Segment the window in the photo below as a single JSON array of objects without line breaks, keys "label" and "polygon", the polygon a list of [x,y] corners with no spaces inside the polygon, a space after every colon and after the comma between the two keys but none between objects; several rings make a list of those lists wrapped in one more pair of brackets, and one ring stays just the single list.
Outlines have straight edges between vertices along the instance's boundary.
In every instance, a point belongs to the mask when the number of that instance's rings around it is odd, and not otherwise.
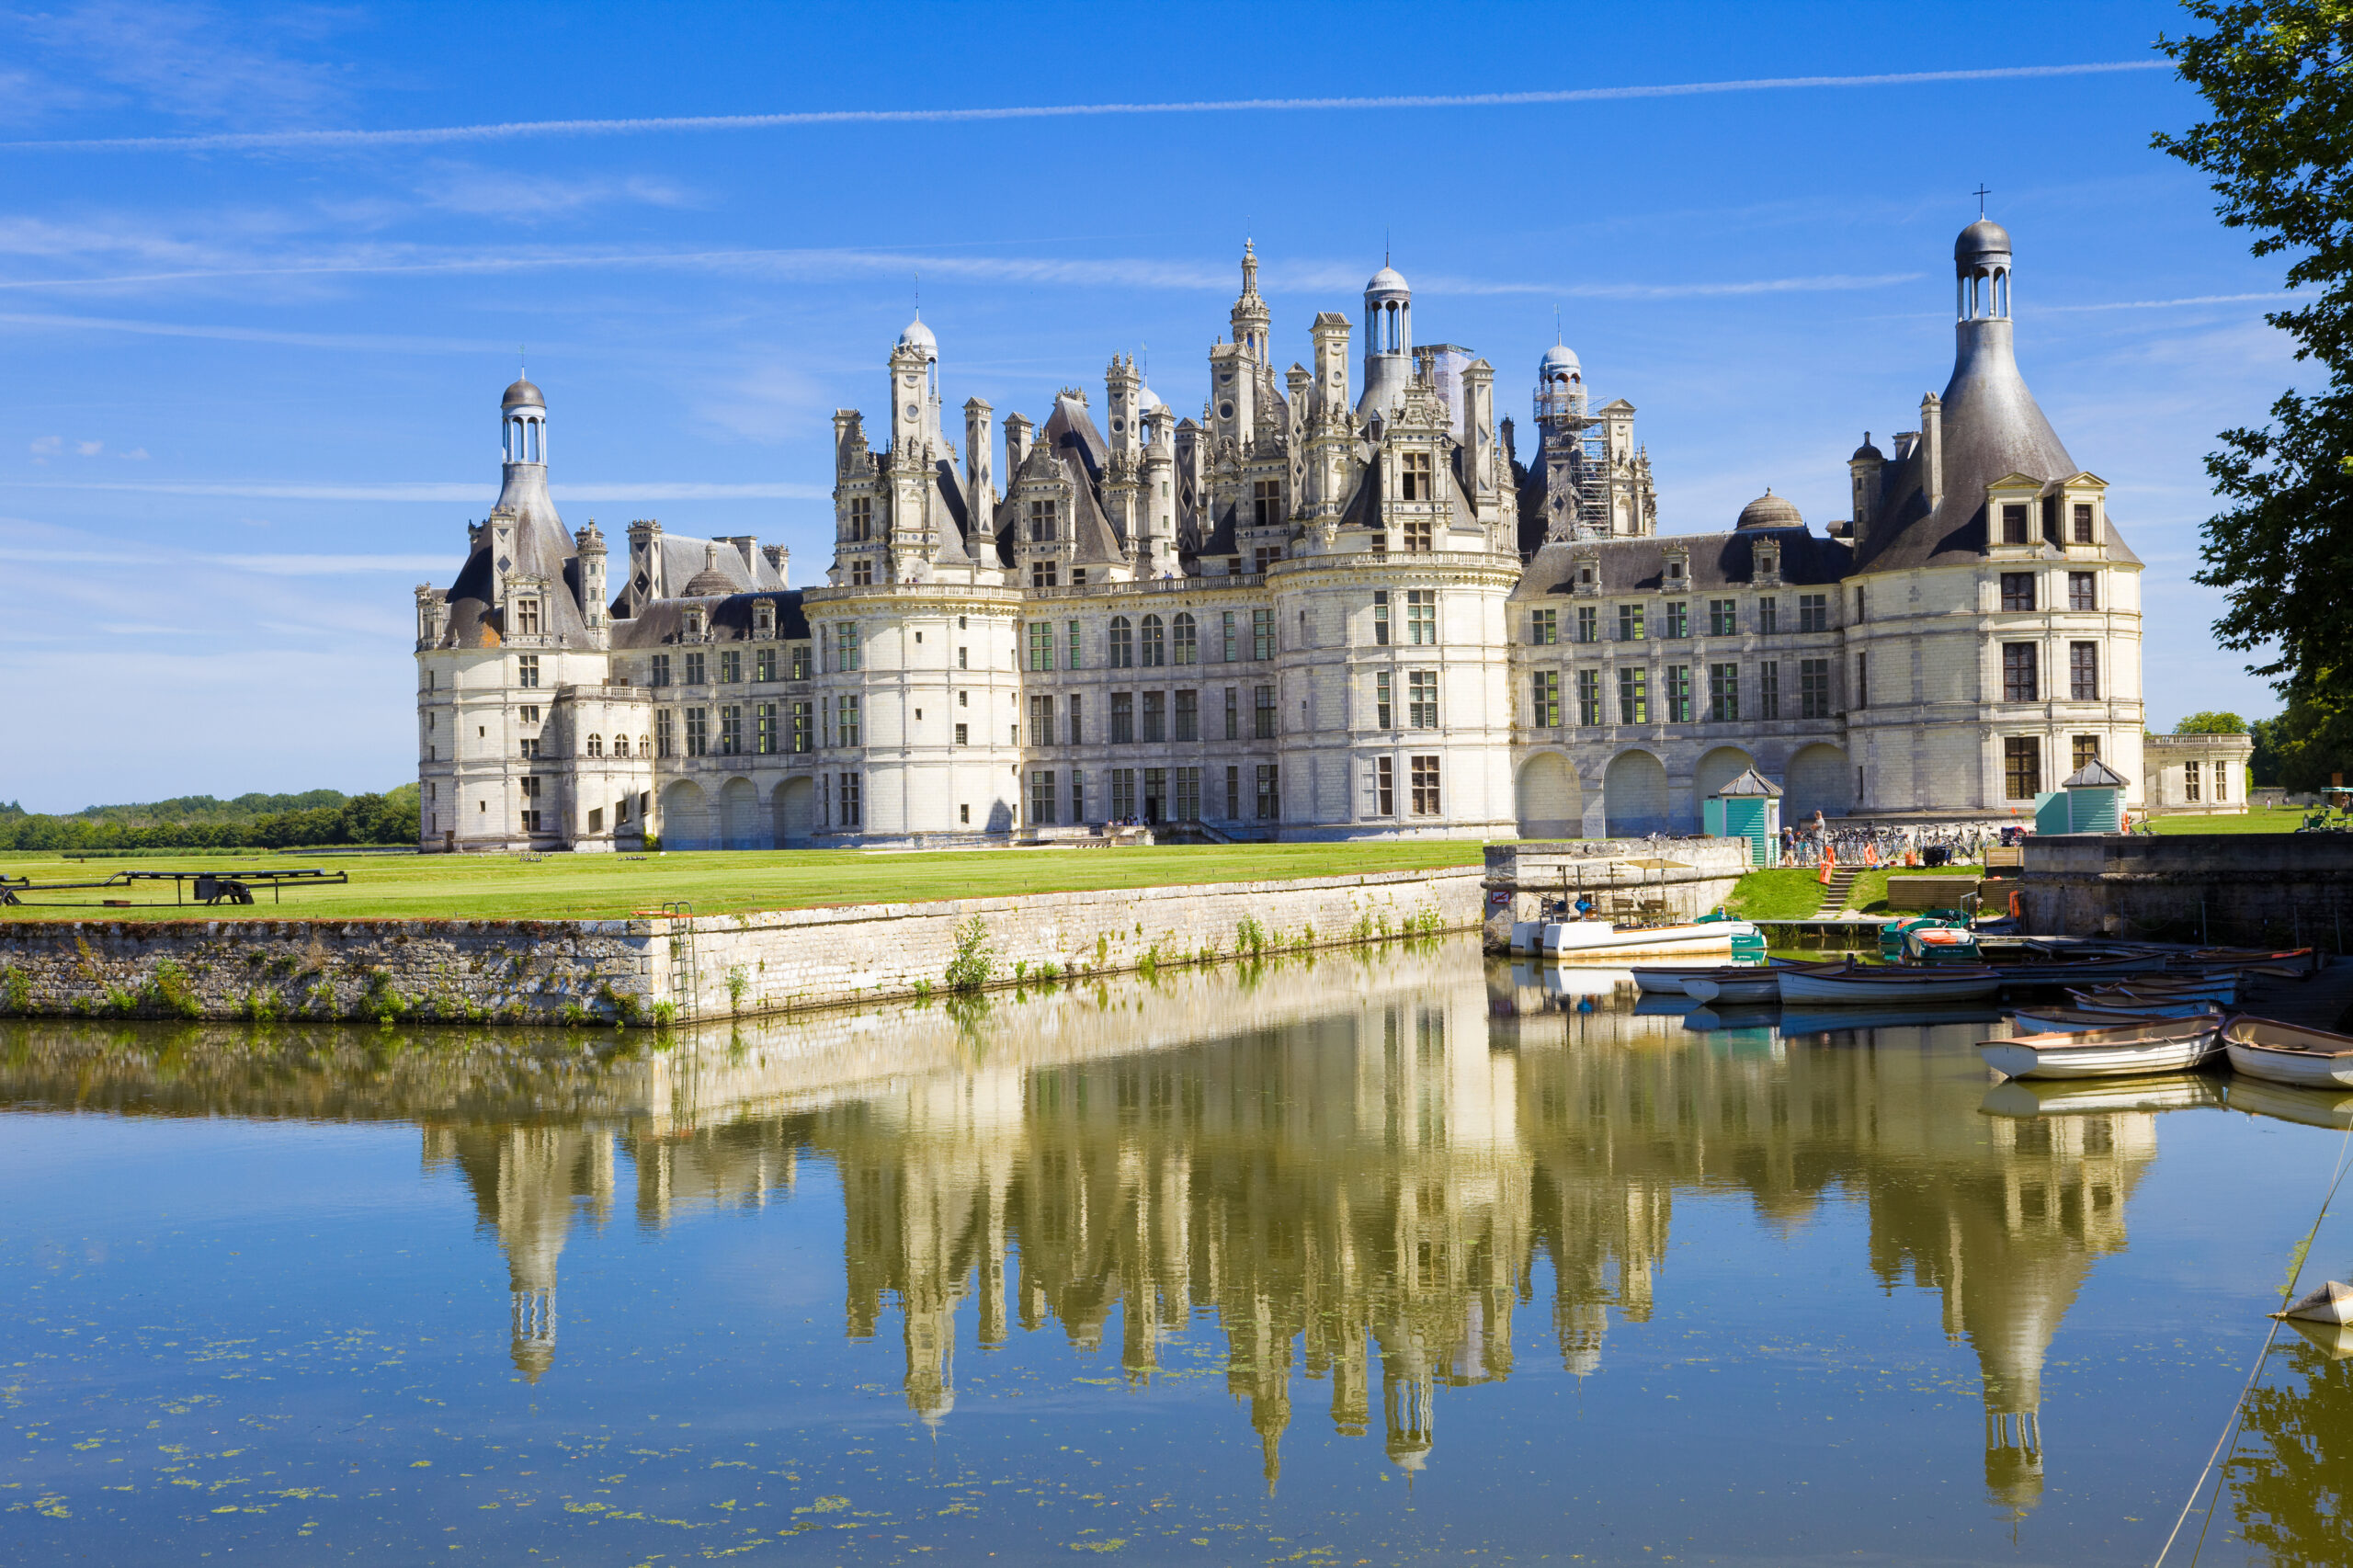
[{"label": "window", "polygon": [[955,745],[961,746],[969,744],[969,724],[965,722],[958,722],[953,727],[953,738]]},{"label": "window", "polygon": [[2229,763],[2216,759],[2211,765],[2214,800],[2219,802],[2229,799],[2228,785]]},{"label": "window", "polygon": [[739,683],[743,680],[742,668],[742,657],[740,650],[723,650],[719,653],[720,666],[720,679],[722,683]]},{"label": "window", "polygon": [[791,652],[790,678],[795,681],[805,681],[810,678],[812,671],[812,650],[807,644],[792,646]]},{"label": "window", "polygon": [[1029,532],[1029,541],[1034,544],[1051,545],[1056,540],[1056,506],[1051,499],[1033,499],[1028,504]]},{"label": "window", "polygon": [[652,656],[647,684],[652,687],[665,687],[672,684],[672,660],[670,654],[658,653]]},{"label": "window", "polygon": [[1826,594],[1801,594],[1799,597],[1799,632],[1822,632],[1828,629]]},{"label": "window", "polygon": [[2096,574],[2090,572],[2069,572],[2068,576],[2068,608],[2072,610],[2093,610],[2097,608]]},{"label": "window", "polygon": [[1164,767],[1143,768],[1142,815],[1147,822],[1156,824],[1165,819],[1167,796],[1167,769]]},{"label": "window", "polygon": [[1030,564],[1031,586],[1034,590],[1052,589],[1058,586],[1058,563],[1051,558],[1033,559]]},{"label": "window", "polygon": [[1147,667],[1161,667],[1166,664],[1164,623],[1160,616],[1148,614],[1142,618],[1141,631],[1141,664]]},{"label": "window", "polygon": [[2081,734],[2072,737],[2072,771],[2078,772],[2098,759],[2098,736],[2091,734]]},{"label": "window", "polygon": [[1667,639],[1681,639],[1689,637],[1688,601],[1676,600],[1665,604],[1665,629],[1663,634]]},{"label": "window", "polygon": [[1373,597],[1373,642],[1376,646],[1389,645],[1391,642],[1390,596],[1387,590],[1375,590]]},{"label": "window", "polygon": [[1049,746],[1054,743],[1054,699],[1050,695],[1032,695],[1028,701],[1032,746]]},{"label": "window", "polygon": [[1393,758],[1382,756],[1372,760],[1372,791],[1371,814],[1385,817],[1395,815]]},{"label": "window", "polygon": [[740,705],[724,705],[720,710],[720,742],[719,750],[722,755],[740,755],[743,749],[743,716]]},{"label": "window", "polygon": [[2020,545],[2029,542],[2029,507],[2020,502],[2002,505],[2001,513],[2002,540],[2003,544]]},{"label": "window", "polygon": [[1598,611],[1596,607],[1579,607],[1576,613],[1577,617],[1575,641],[1580,643],[1594,643],[1599,641],[1597,623]]},{"label": "window", "polygon": [[1725,636],[1737,634],[1736,601],[1732,599],[1715,599],[1709,602],[1709,635],[1713,636]]},{"label": "window", "polygon": [[1254,572],[1264,574],[1274,562],[1283,558],[1283,550],[1279,546],[1259,546],[1254,550]]},{"label": "window", "polygon": [[585,755],[595,758],[603,756],[603,744],[601,735],[593,733],[586,737]]},{"label": "window", "polygon": [[1088,573],[1086,568],[1081,567],[1074,567],[1071,576],[1072,586],[1082,586],[1086,585],[1088,581]]},{"label": "window", "polygon": [[1621,641],[1637,641],[1645,639],[1644,610],[1643,605],[1620,604],[1618,608],[1618,638]]},{"label": "window", "polygon": [[862,542],[871,538],[872,498],[860,496],[849,499],[847,540],[852,542]]},{"label": "window", "polygon": [[804,755],[813,751],[814,743],[814,720],[813,702],[803,699],[790,703],[790,751],[796,755]]},{"label": "window", "polygon": [[514,602],[516,633],[524,636],[536,636],[540,634],[540,602],[535,597],[518,597]]},{"label": "window", "polygon": [[684,685],[699,686],[707,684],[708,672],[706,655],[700,652],[688,653],[684,657]]},{"label": "window", "polygon": [[1254,732],[1255,739],[1271,739],[1277,736],[1275,690],[1272,686],[1261,686],[1255,688]]},{"label": "window", "polygon": [[540,661],[538,655],[518,655],[517,664],[517,685],[523,687],[535,688],[540,685]]},{"label": "window", "polygon": [[1530,619],[1529,639],[1531,645],[1552,645],[1558,642],[1558,610],[1553,608],[1541,608],[1532,612]]},{"label": "window", "polygon": [[1065,656],[1065,669],[1075,670],[1082,667],[1082,645],[1080,622],[1074,619],[1066,622]]},{"label": "window", "polygon": [[1620,722],[1626,724],[1647,723],[1647,671],[1640,666],[1621,666],[1618,672]]},{"label": "window", "polygon": [[1533,673],[1531,679],[1531,706],[1530,725],[1537,728],[1558,728],[1561,724],[1561,685],[1559,673],[1554,671],[1539,671]]},{"label": "window", "polygon": [[1399,482],[1399,499],[1409,501],[1434,499],[1432,457],[1427,451],[1410,451],[1401,454]]},{"label": "window", "polygon": [[1253,610],[1253,658],[1256,662],[1271,660],[1275,655],[1275,633],[1272,609],[1259,608]]},{"label": "window", "polygon": [[2075,503],[2072,508],[2072,529],[2071,541],[2075,544],[2089,545],[2096,542],[2094,528],[2094,508],[2090,503]]},{"label": "window", "polygon": [[1779,661],[1768,661],[1760,664],[1758,674],[1758,719],[1777,720],[1780,717],[1779,697]]},{"label": "window", "polygon": [[862,821],[862,782],[860,774],[844,773],[839,776],[838,798],[840,808],[840,826],[847,828],[861,826]]},{"label": "window", "polygon": [[2091,642],[2075,642],[2069,644],[2070,670],[2070,697],[2073,701],[2097,700],[2099,695],[2098,685],[2097,643]]},{"label": "window", "polygon": [[1240,738],[1238,688],[1224,688],[1224,740],[1235,740]]},{"label": "window", "polygon": [[1239,819],[1241,815],[1240,772],[1238,766],[1227,766],[1225,772],[1226,817],[1230,820]]},{"label": "window", "polygon": [[1825,719],[1832,714],[1829,660],[1823,659],[1803,659],[1799,662],[1801,709],[1800,717],[1806,720]]},{"label": "window", "polygon": [[1085,774],[1080,770],[1073,769],[1071,776],[1071,822],[1074,824],[1083,824],[1086,820]]},{"label": "window", "polygon": [[1199,822],[1201,815],[1200,790],[1200,769],[1197,765],[1176,767],[1173,819],[1181,822]]},{"label": "window", "polygon": [[1859,624],[1868,619],[1866,590],[1863,586],[1858,585],[1855,590],[1855,620]]},{"label": "window", "polygon": [[2005,573],[2000,574],[2000,608],[2005,611],[2032,611],[2035,608],[2035,576],[2029,573]]},{"label": "window", "polygon": [[1133,694],[1130,692],[1116,692],[1111,694],[1110,726],[1109,741],[1113,744],[1131,744],[1134,740],[1134,711]]},{"label": "window", "polygon": [[771,646],[756,650],[755,656],[755,680],[758,682],[774,682],[777,678],[778,665],[777,650]]},{"label": "window", "polygon": [[1279,819],[1280,812],[1279,767],[1269,764],[1261,764],[1256,766],[1256,815],[1261,819]]},{"label": "window", "polygon": [[2184,764],[2184,799],[2186,802],[2200,802],[2201,799],[2201,779],[2202,765],[2196,760]]},{"label": "window", "polygon": [[1870,686],[1868,672],[1868,653],[1859,653],[1856,657],[1856,672],[1854,691],[1850,707],[1859,709],[1868,705]]},{"label": "window", "polygon": [[603,808],[591,808],[587,815],[587,830],[591,835],[602,832],[603,823]]},{"label": "window", "polygon": [[1282,521],[1279,480],[1261,479],[1253,483],[1253,508],[1254,525],[1262,528],[1279,527]]},{"label": "window", "polygon": [[1689,666],[1679,665],[1666,665],[1664,671],[1664,690],[1666,710],[1665,718],[1667,722],[1689,722],[1692,718],[1692,685]]},{"label": "window", "polygon": [[1222,662],[1234,662],[1238,657],[1237,617],[1233,611],[1222,612]]},{"label": "window", "polygon": [[1410,775],[1410,801],[1413,814],[1419,816],[1436,816],[1441,814],[1440,784],[1440,758],[1436,756],[1415,756],[1409,758]]},{"label": "window", "polygon": [[1051,622],[1036,622],[1029,625],[1029,656],[1028,668],[1032,671],[1050,671],[1053,668],[1054,648],[1053,628]]},{"label": "window", "polygon": [[1133,667],[1132,625],[1125,616],[1111,619],[1108,632],[1108,667],[1120,668]]},{"label": "window", "polygon": [[1778,633],[1778,603],[1776,596],[1761,597],[1757,603],[1757,629],[1760,633],[1769,635]]},{"label": "window", "polygon": [[1056,819],[1057,790],[1055,771],[1033,769],[1029,775],[1030,790],[1029,817],[1032,824],[1042,825],[1052,824]]},{"label": "window", "polygon": [[1142,739],[1146,743],[1164,743],[1166,739],[1165,715],[1166,695],[1164,691],[1148,691],[1142,694],[1143,724]]},{"label": "window", "polygon": [[2011,800],[2031,800],[2041,791],[2040,738],[2033,736],[2012,736],[2005,739],[2005,797]]},{"label": "window", "polygon": [[1434,548],[1433,526],[1431,519],[1425,516],[1404,518],[1402,529],[1403,547],[1407,552],[1429,553]]},{"label": "window", "polygon": [[1710,699],[1709,718],[1713,722],[1731,722],[1739,721],[1739,665],[1728,664],[1711,664],[1709,670]]},{"label": "window", "polygon": [[[1072,694],[1066,702],[1068,744],[1074,746],[1082,744],[1082,699],[1079,694]],[[1074,816],[1074,821],[1080,820]]]},{"label": "window", "polygon": [[1385,561],[1389,554],[1389,537],[1386,528],[1379,528],[1370,532],[1368,537],[1370,556],[1376,561]]},{"label": "window", "polygon": [[1173,739],[1179,742],[1190,742],[1199,740],[1199,691],[1187,689],[1174,692],[1173,719]]},{"label": "window", "polygon": [[853,622],[842,622],[835,625],[836,653],[835,669],[842,671],[853,671],[861,668],[861,653],[857,624]]},{"label": "window", "polygon": [[859,557],[852,560],[850,573],[851,586],[870,586],[873,582],[873,563],[869,558]]},{"label": "window", "polygon": [[1180,612],[1173,618],[1171,625],[1171,663],[1183,667],[1198,664],[1198,637],[1196,618],[1189,612]]},{"label": "window", "polygon": [[1408,722],[1410,727],[1417,729],[1434,729],[1438,727],[1438,673],[1432,669],[1408,672]]},{"label": "window", "polygon": [[1415,646],[1436,645],[1439,640],[1436,613],[1436,589],[1424,590],[1409,590],[1406,595],[1407,628],[1406,643]]},{"label": "window", "polygon": [[686,756],[696,756],[707,755],[709,748],[709,737],[708,731],[709,710],[701,707],[685,709]]},{"label": "window", "polygon": [[1110,815],[1117,820],[1131,819],[1136,815],[1135,798],[1135,770],[1131,768],[1111,769],[1111,798]]},{"label": "window", "polygon": [[1576,685],[1579,724],[1591,726],[1603,723],[1600,672],[1593,669],[1582,669],[1577,672]]},{"label": "window", "polygon": [[534,737],[527,737],[520,740],[520,756],[527,759],[538,759],[540,755],[540,741]]},{"label": "window", "polygon": [[2032,643],[2006,643],[2002,645],[2004,700],[2014,702],[2037,700],[2039,697],[2037,646]]},{"label": "window", "polygon": [[1375,695],[1376,728],[1382,730],[1392,728],[1392,676],[1389,671],[1377,671],[1375,675]]},{"label": "window", "polygon": [[845,695],[837,698],[836,711],[836,744],[843,746],[855,746],[860,744],[861,713],[860,698]]}]

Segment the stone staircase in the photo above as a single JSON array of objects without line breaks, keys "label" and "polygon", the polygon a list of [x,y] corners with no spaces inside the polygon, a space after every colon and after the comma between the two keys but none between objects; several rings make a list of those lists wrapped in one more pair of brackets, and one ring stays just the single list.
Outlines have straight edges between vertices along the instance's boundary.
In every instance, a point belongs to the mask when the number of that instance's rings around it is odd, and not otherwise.
[{"label": "stone staircase", "polygon": [[1830,881],[1824,887],[1822,901],[1816,912],[1818,917],[1834,916],[1845,909],[1856,881],[1864,868],[1859,863],[1842,863],[1834,867]]}]

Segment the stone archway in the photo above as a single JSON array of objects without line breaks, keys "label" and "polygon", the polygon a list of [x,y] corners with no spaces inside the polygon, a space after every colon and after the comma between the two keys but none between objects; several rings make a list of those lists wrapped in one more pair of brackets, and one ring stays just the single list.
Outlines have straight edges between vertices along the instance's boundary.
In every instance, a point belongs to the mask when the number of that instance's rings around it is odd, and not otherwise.
[{"label": "stone archway", "polygon": [[660,794],[660,819],[657,829],[664,849],[706,849],[718,847],[718,837],[709,798],[699,784],[684,779],[673,781]]},{"label": "stone archway", "polygon": [[1605,774],[1603,789],[1606,831],[1611,836],[1635,836],[1671,831],[1666,774],[1663,762],[1650,752],[1637,749],[1621,753],[1610,762]]},{"label": "stone archway", "polygon": [[1526,839],[1571,838],[1582,835],[1584,808],[1581,782],[1565,757],[1558,753],[1545,752],[1530,756],[1518,772],[1516,794],[1516,810],[1519,835]]},{"label": "stone archway", "polygon": [[1694,767],[1693,777],[1695,801],[1702,803],[1730,782],[1756,766],[1754,756],[1739,746],[1724,745],[1711,749],[1699,757]]},{"label": "stone archway", "polygon": [[779,847],[805,846],[813,837],[816,824],[815,792],[813,783],[805,776],[787,779],[776,787],[773,795],[776,842]]},{"label": "stone archway", "polygon": [[770,847],[773,828],[761,823],[759,792],[748,778],[739,777],[728,780],[721,789],[718,802],[718,835],[722,847],[733,850]]},{"label": "stone archway", "polygon": [[1842,748],[1823,742],[1803,747],[1790,758],[1784,778],[1783,822],[1794,824],[1808,821],[1818,809],[1826,817],[1837,817],[1850,811],[1855,800],[1855,779],[1848,757]]}]

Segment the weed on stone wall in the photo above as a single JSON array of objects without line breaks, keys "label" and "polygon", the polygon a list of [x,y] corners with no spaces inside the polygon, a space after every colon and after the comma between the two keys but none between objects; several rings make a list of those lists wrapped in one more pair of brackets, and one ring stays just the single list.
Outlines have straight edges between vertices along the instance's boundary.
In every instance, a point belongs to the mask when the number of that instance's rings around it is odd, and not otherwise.
[{"label": "weed on stone wall", "polygon": [[731,1003],[731,1011],[739,1014],[743,1011],[745,998],[750,984],[749,972],[745,966],[738,964],[728,970],[726,983]]},{"label": "weed on stone wall", "polygon": [[201,1005],[191,990],[187,973],[176,960],[164,958],[157,964],[147,985],[147,1001],[158,1010],[193,1020],[202,1016]]},{"label": "weed on stone wall", "polygon": [[975,915],[957,928],[955,954],[947,967],[945,979],[949,990],[960,994],[976,993],[987,984],[995,971],[995,956],[989,940],[985,925],[981,916]]},{"label": "weed on stone wall", "polygon": [[0,971],[0,1015],[15,1017],[29,1017],[31,1012],[30,982],[28,975],[17,966],[11,965]]},{"label": "weed on stone wall", "polygon": [[1271,942],[1266,929],[1255,916],[1245,916],[1237,924],[1236,937],[1236,956],[1245,955],[1254,960],[1260,958]]}]

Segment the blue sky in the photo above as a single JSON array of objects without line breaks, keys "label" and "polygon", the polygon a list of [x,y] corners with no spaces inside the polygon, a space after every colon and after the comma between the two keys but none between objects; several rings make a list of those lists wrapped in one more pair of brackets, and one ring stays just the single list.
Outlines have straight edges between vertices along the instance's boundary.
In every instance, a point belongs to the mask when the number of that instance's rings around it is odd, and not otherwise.
[{"label": "blue sky", "polygon": [[[551,474],[566,521],[620,536],[631,517],[790,544],[799,584],[825,566],[831,410],[874,403],[883,356],[920,290],[949,396],[1041,416],[1059,385],[1095,388],[1113,352],[1138,352],[1172,405],[1198,408],[1245,235],[1256,242],[1281,359],[1304,358],[1315,310],[1348,312],[1386,244],[1415,290],[1417,337],[1468,345],[1498,366],[1498,400],[1521,415],[1556,312],[1597,394],[1635,403],[1670,532],[1720,528],[1769,483],[1817,523],[1847,515],[1845,458],[1862,435],[1905,428],[1950,369],[1950,245],[1983,182],[2017,243],[2020,363],[2076,461],[2111,481],[2111,512],[2144,561],[2151,723],[2211,706],[2267,714],[2278,704],[2209,633],[2217,597],[2191,585],[2213,433],[2261,416],[2302,369],[2270,327],[2281,265],[2250,258],[2196,176],[2147,142],[2196,117],[2196,97],[2162,69],[2019,74],[2023,69],[2143,62],[2180,13],[2164,5],[1637,7],[1131,6],[1046,14],[1009,7],[172,6],[123,2],[0,14],[0,676],[11,723],[0,793],[40,810],[195,791],[386,787],[413,776],[412,585],[449,580],[497,482],[497,398],[523,346],[550,402]],[[1235,102],[1277,106],[972,117],[942,110]],[[679,126],[645,120],[847,114],[857,118]],[[1602,90],[1844,78],[1666,94]]]}]

